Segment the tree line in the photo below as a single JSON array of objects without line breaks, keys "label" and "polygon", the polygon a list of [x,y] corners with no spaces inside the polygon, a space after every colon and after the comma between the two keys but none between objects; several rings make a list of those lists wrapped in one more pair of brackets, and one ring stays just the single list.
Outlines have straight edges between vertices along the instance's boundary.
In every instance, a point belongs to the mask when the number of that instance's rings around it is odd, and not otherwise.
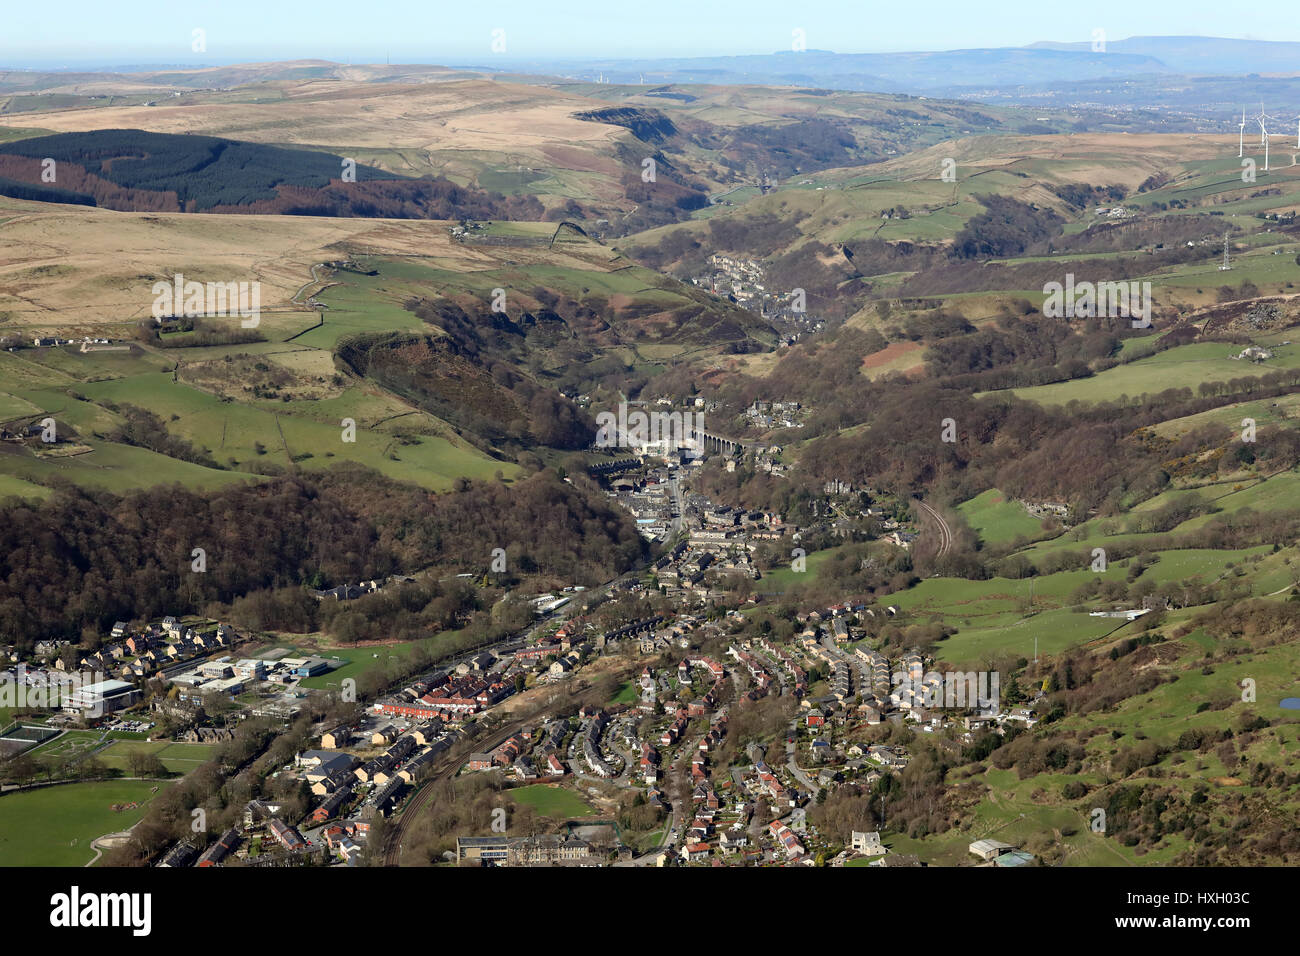
[{"label": "tree line", "polygon": [[[361,466],[343,464],[328,472],[233,486],[203,494],[176,485],[117,495],[63,485],[45,502],[10,499],[0,505],[0,629],[25,650],[44,638],[99,641],[116,620],[149,620],[235,604],[261,592],[300,592],[303,587],[352,583],[420,569],[483,572],[490,566],[492,548],[503,548],[515,580],[595,584],[611,579],[643,559],[647,548],[629,516],[613,507],[589,481],[562,482],[551,470],[540,472],[507,487],[496,482],[460,482],[456,490],[438,495],[385,478]],[[438,606],[443,593],[430,591],[418,602],[421,625],[437,627],[464,617],[460,597]],[[206,572],[191,571],[195,547],[204,549]]]}]

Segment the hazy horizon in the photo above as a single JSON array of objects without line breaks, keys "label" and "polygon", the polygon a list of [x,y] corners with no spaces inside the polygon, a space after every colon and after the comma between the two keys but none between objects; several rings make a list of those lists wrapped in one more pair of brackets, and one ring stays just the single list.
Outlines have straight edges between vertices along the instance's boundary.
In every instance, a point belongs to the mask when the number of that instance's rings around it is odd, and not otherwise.
[{"label": "hazy horizon", "polygon": [[[511,1],[491,8],[436,8],[419,0],[378,0],[362,9],[344,0],[269,5],[248,0],[228,0],[219,7],[140,0],[115,6],[72,0],[59,9],[57,39],[47,11],[33,8],[10,9],[0,45],[0,64],[12,69],[113,69],[166,66],[198,67],[305,59],[358,63],[488,65],[547,60],[593,60],[763,55],[790,50],[797,30],[806,48],[843,54],[921,52],[1023,47],[1036,43],[1088,43],[1099,29],[1113,42],[1134,37],[1197,37],[1258,41],[1300,41],[1300,23],[1285,10],[1256,12],[1245,34],[1237,9],[1209,7],[1200,10],[1162,0],[1138,8],[1118,0],[1098,0],[1083,17],[1075,11],[1016,0],[1000,5],[995,17],[973,16],[969,5],[943,1],[929,6],[921,18],[906,6],[866,11],[851,0],[833,0],[797,9],[771,0],[704,6],[679,0],[666,0],[650,8],[617,8],[595,11],[577,0],[556,0],[544,8]],[[202,31],[203,50],[195,50],[195,31]]]}]

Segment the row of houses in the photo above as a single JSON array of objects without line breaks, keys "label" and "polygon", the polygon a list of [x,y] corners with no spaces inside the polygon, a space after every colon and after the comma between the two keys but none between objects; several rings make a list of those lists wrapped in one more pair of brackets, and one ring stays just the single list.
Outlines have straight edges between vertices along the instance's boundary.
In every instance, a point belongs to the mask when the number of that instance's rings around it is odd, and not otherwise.
[{"label": "row of houses", "polygon": [[764,652],[774,658],[788,674],[792,681],[791,691],[797,699],[801,699],[807,694],[808,682],[806,672],[782,646],[765,637],[761,637],[755,642]]},{"label": "row of houses", "polygon": [[491,680],[475,675],[450,678],[444,672],[402,690],[399,694],[376,701],[372,706],[373,712],[380,715],[405,717],[420,720],[456,721],[480,712],[500,702],[515,692],[514,680]]},{"label": "row of houses", "polygon": [[615,772],[605,759],[600,749],[600,740],[609,721],[609,717],[604,710],[598,710],[588,718],[584,726],[582,746],[585,758],[593,773],[603,777],[615,777]]}]

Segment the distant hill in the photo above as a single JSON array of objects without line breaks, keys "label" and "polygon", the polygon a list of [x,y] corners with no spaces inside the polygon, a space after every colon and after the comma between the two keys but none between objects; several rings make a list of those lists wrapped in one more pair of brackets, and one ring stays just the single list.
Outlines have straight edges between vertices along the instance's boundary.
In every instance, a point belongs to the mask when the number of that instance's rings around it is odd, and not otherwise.
[{"label": "distant hill", "polygon": [[1166,127],[1161,131],[1209,129],[1189,122],[1189,116],[1202,120],[1231,110],[1231,104],[1293,102],[1300,83],[1281,78],[1300,77],[1300,43],[1176,36],[1107,39],[1104,52],[1093,52],[1091,38],[1069,43],[1041,42],[1029,46],[887,53],[847,54],[822,50],[714,57],[536,61],[525,65],[528,70],[587,81],[601,77],[604,85],[712,84],[738,87],[763,85],[976,99],[984,103],[1010,103],[1037,109],[1119,107],[1128,121],[1136,109],[1158,108]]},{"label": "distant hill", "polygon": [[[810,87],[617,85],[521,74],[495,74],[499,78],[412,82],[416,67],[336,66],[336,78],[274,80],[320,64],[248,64],[238,71],[261,80],[243,88],[197,88],[212,77],[187,72],[106,75],[79,85],[75,96],[51,76],[45,92],[30,88],[5,98],[0,76],[0,118],[22,121],[0,129],[0,139],[92,130],[142,129],[157,134],[213,138],[312,152],[322,174],[336,178],[341,155],[388,173],[380,181],[443,177],[463,187],[540,201],[548,219],[607,219],[593,229],[608,237],[681,220],[707,205],[711,196],[818,169],[871,163],[960,135],[1022,129],[1031,122],[1039,133],[1083,121],[1086,117],[1054,117],[1047,126],[1016,111],[902,94],[831,93]],[[286,194],[321,185],[279,186],[276,198],[257,199],[270,212],[328,208],[334,216],[375,214],[346,206],[346,198],[367,193],[365,174],[327,202]],[[76,187],[109,208],[173,210],[181,205],[138,196],[108,198],[107,190],[127,187],[106,181],[96,189]],[[508,203],[498,210],[465,214],[470,218],[543,218],[534,211]],[[0,171],[0,175],[36,183],[33,169]],[[419,200],[384,214],[409,216],[427,205]],[[643,178],[647,158],[655,161],[655,176]],[[457,214],[439,209],[421,214],[445,218]],[[427,67],[429,79],[455,75]]]},{"label": "distant hill", "polygon": [[408,81],[423,82],[462,79],[478,74],[441,66],[421,64],[391,64],[352,65],[323,60],[295,60],[234,64],[219,66],[184,66],[124,65],[79,71],[34,69],[22,69],[22,62],[10,62],[5,65],[15,68],[0,74],[0,93],[21,93],[49,89],[94,89],[96,93],[78,95],[106,100],[111,96],[150,91],[156,93],[180,90],[220,91],[251,84],[328,79],[374,80],[380,82]]},{"label": "distant hill", "polygon": [[[1106,42],[1106,55],[1138,56],[1156,59],[1170,72],[1201,74],[1300,73],[1300,42],[1266,41],[1194,36],[1171,36],[1167,37],[1134,37]],[[1030,50],[1091,51],[1091,42],[1065,43],[1041,42],[1029,46]]]},{"label": "distant hill", "polygon": [[870,54],[842,54],[820,50],[736,56],[588,61],[542,61],[526,65],[538,71],[570,76],[601,73],[612,83],[698,83],[743,85],[810,86],[834,90],[866,90],[878,92],[913,92],[979,85],[1011,85],[1173,72],[1155,56],[1114,51],[1103,56],[1091,52],[1085,43],[1085,50],[1040,48],[1002,48]]}]

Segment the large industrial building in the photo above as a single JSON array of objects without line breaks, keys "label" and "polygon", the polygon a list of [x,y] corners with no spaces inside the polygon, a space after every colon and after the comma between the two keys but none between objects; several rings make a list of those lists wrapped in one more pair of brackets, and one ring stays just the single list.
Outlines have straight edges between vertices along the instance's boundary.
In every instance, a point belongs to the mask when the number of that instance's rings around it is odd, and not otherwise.
[{"label": "large industrial building", "polygon": [[73,690],[64,702],[63,708],[65,712],[84,717],[97,717],[128,708],[139,700],[140,694],[133,684],[119,680],[105,680],[100,682],[84,685]]}]

